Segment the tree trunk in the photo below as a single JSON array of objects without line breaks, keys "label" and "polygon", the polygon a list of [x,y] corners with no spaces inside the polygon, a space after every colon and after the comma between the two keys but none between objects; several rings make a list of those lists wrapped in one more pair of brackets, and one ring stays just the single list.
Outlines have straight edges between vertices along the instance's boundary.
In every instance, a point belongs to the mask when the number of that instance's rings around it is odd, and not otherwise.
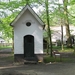
[{"label": "tree trunk", "polygon": [[71,47],[70,48],[72,47],[72,43],[70,34],[69,23],[68,15],[67,8],[68,0],[63,0],[64,6],[64,20],[66,28],[66,32],[67,40],[67,47]]},{"label": "tree trunk", "polygon": [[52,56],[52,44],[51,35],[50,24],[49,19],[49,15],[48,4],[48,0],[45,0],[46,10],[47,20],[48,30],[49,42],[49,49],[51,49],[50,52],[51,58]]},{"label": "tree trunk", "polygon": [[63,45],[64,47],[63,40],[63,30],[62,19],[61,20],[61,47],[63,51]]},{"label": "tree trunk", "polygon": [[[60,19],[61,30],[61,48],[63,51],[63,45],[64,47],[63,40],[63,19],[61,16],[59,17]],[[59,9],[60,15],[62,12],[62,10],[59,3]]]}]

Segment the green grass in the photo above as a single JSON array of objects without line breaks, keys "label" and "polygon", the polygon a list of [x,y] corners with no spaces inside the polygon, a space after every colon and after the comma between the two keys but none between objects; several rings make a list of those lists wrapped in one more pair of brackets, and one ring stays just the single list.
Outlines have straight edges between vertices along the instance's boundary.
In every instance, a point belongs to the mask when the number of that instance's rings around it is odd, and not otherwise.
[{"label": "green grass", "polygon": [[0,58],[1,61],[14,61],[14,57],[11,53],[11,56],[1,57]]},{"label": "green grass", "polygon": [[60,57],[55,57],[57,58],[53,57],[50,57],[50,55],[45,55],[44,58],[44,63],[55,62],[61,62],[70,63],[74,62],[75,64],[75,58],[65,57],[61,57],[61,60]]},{"label": "green grass", "polygon": [[[56,50],[60,52],[70,52],[68,53],[73,52],[74,52],[74,48],[69,48],[65,47],[64,46],[63,51],[60,46],[53,46],[52,50]],[[47,49],[45,49],[44,52],[47,52]],[[49,52],[51,51],[49,50],[48,50]]]},{"label": "green grass", "polygon": [[[53,46],[52,50],[57,50],[58,52],[65,53],[73,53],[73,55],[71,56],[75,57],[74,48],[69,48],[65,47],[64,46],[63,51],[60,46]],[[55,57],[50,57],[50,55],[45,55],[44,60],[45,63],[54,62],[60,62],[60,58],[58,56],[55,60]],[[75,59],[73,58],[67,57],[69,58],[65,57],[62,57],[61,61],[62,60],[61,62],[75,62]],[[47,52],[46,48],[44,52]],[[50,54],[50,51],[49,52]]]},{"label": "green grass", "polygon": [[51,57],[48,55],[47,54],[44,58],[44,63],[55,62],[55,61],[59,62],[60,62],[60,58],[58,58],[55,60],[55,57]]},{"label": "green grass", "polygon": [[53,48],[52,46],[53,50],[61,50],[61,46],[53,46]]},{"label": "green grass", "polygon": [[66,49],[62,50],[59,50],[59,52],[70,53],[74,52],[74,49]]},{"label": "green grass", "polygon": [[[53,49],[56,50],[62,50],[61,46],[53,46]],[[65,46],[64,45],[63,50],[68,49],[72,49],[74,48],[69,48]]]},{"label": "green grass", "polygon": [[7,49],[8,47],[8,49],[13,47],[11,46],[0,46],[0,50],[3,49]]}]

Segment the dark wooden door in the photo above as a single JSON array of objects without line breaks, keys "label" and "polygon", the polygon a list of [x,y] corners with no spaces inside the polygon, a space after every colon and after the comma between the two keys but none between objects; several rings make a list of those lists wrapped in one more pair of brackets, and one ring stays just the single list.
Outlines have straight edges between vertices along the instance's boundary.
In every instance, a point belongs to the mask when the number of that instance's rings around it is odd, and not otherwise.
[{"label": "dark wooden door", "polygon": [[34,57],[34,36],[30,35],[26,35],[25,37],[24,35],[24,57]]}]

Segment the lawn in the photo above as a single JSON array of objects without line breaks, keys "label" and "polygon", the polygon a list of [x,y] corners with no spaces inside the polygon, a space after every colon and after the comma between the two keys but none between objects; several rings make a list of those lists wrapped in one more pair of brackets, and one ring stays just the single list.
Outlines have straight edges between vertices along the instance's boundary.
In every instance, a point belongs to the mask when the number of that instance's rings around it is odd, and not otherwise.
[{"label": "lawn", "polygon": [[[68,53],[73,52],[74,52],[74,48],[68,48],[64,46],[63,51],[60,46],[54,46],[53,45],[52,50],[55,50],[59,52],[70,52]],[[46,48],[44,51],[45,52],[47,52]],[[50,51],[49,49],[48,51]]]},{"label": "lawn", "polygon": [[11,46],[0,46],[0,50],[4,49],[8,49],[13,47]]},{"label": "lawn", "polygon": [[[69,48],[65,47],[64,46],[63,51],[60,46],[55,46],[54,45],[53,50],[55,50],[62,54],[61,59],[60,58],[60,57],[55,58],[54,56],[52,57],[50,57],[50,54],[47,54],[44,56],[44,61],[45,63],[54,62],[75,62],[75,56],[74,49],[73,48]],[[45,50],[45,54],[46,52],[48,50]],[[48,52],[50,53],[50,51]]]},{"label": "lawn", "polygon": [[54,58],[56,57],[50,57],[49,55],[45,55],[47,56],[44,56],[44,63],[48,63],[53,62],[51,63],[55,62],[59,62],[68,63],[75,63],[75,58],[66,57],[62,57],[60,60],[60,57]]}]

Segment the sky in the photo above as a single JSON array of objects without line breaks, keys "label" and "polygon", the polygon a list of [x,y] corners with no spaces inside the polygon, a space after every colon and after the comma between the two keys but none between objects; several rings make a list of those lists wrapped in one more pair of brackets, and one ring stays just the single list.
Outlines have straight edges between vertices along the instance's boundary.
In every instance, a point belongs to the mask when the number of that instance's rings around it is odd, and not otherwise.
[{"label": "sky", "polygon": [[63,4],[63,0],[59,0],[59,3],[62,4]]},{"label": "sky", "polygon": [[[40,14],[44,9],[44,7],[43,6],[39,6],[39,4],[37,9],[37,7],[33,7],[33,9],[36,13]],[[54,0],[61,4],[63,3],[63,0]],[[1,1],[8,2],[9,0],[0,0]],[[54,8],[55,6],[51,4],[51,8],[53,6]],[[10,11],[8,14],[11,13]],[[52,8],[49,9],[52,10]],[[7,9],[6,12],[8,11]],[[12,1],[14,0],[11,0]],[[20,0],[18,0],[18,1],[19,1]]]},{"label": "sky", "polygon": [[[33,7],[33,10],[37,13],[42,12],[44,9],[44,7],[42,6],[37,7],[39,8]],[[57,2],[57,3],[62,4],[63,4],[63,0],[57,0]],[[57,7],[55,5],[51,4],[51,7],[54,6],[52,7]],[[51,8],[51,9],[52,9],[53,8]],[[55,1],[56,1],[56,0],[55,0]]]}]

